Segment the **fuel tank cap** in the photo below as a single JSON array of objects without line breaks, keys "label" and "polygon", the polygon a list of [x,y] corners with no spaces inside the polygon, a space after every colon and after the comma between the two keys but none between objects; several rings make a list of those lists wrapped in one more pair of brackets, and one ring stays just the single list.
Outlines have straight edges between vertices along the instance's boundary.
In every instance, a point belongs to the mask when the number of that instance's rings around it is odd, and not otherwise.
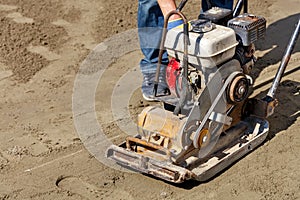
[{"label": "fuel tank cap", "polygon": [[194,20],[190,22],[192,29],[191,27],[191,31],[198,33],[203,33],[211,31],[213,29],[213,25],[211,21],[212,20],[206,19],[196,19],[198,20]]}]

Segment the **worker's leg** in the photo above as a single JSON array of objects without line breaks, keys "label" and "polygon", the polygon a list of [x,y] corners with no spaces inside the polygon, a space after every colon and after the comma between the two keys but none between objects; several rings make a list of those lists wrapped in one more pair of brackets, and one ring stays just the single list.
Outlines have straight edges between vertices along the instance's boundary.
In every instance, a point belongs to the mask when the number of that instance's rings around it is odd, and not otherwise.
[{"label": "worker's leg", "polygon": [[[164,23],[164,18],[159,6],[156,0],[139,0],[138,11],[138,31],[140,43],[141,50],[145,57],[141,60],[140,65],[141,72],[143,73],[144,79],[142,87],[142,91],[144,96],[148,97],[153,96],[153,83],[155,76],[156,69],[158,60],[159,48],[161,39],[163,23]],[[169,90],[165,81],[165,70],[168,63],[168,57],[166,52],[164,52],[162,61],[161,72],[160,80],[158,88],[158,95],[163,95],[167,94]]]}]

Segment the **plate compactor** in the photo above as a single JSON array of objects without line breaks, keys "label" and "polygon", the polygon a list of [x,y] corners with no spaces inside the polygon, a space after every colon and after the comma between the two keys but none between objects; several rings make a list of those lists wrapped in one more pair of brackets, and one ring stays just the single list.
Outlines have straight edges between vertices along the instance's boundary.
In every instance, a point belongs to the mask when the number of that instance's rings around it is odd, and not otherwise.
[{"label": "plate compactor", "polygon": [[[199,19],[188,22],[181,11],[186,1],[182,1],[177,10],[170,12],[165,18],[165,26],[162,37],[159,59],[154,87],[154,93],[157,87],[163,50],[166,50],[171,58],[166,70],[166,79],[170,89],[170,96],[154,97],[159,101],[163,102],[163,106],[148,106],[138,115],[138,133],[135,137],[128,136],[125,142],[118,146],[114,145],[110,146],[106,153],[107,157],[114,160],[122,166],[172,182],[179,183],[189,179],[194,179],[200,181],[206,181],[244,156],[260,145],[266,139],[269,128],[269,124],[266,118],[272,114],[278,103],[274,96],[299,34],[300,20],[291,39],[271,87],[266,97],[262,99],[250,98],[254,81],[251,74],[256,60],[254,54],[255,50],[254,42],[263,37],[266,31],[266,20],[262,17],[247,13],[247,1],[239,0],[233,10],[214,7],[205,12],[200,14]],[[182,17],[184,24],[170,30],[166,29],[169,17],[175,13]],[[242,6],[245,13],[240,14]]]}]

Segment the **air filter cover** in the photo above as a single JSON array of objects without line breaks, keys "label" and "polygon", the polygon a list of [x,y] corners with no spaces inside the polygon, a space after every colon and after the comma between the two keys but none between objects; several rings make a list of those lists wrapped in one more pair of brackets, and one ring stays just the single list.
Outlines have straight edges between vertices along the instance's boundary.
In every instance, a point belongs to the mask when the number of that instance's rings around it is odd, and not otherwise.
[{"label": "air filter cover", "polygon": [[248,46],[252,43],[259,39],[264,37],[265,36],[266,28],[266,22],[265,18],[246,13],[243,14],[239,16],[228,21],[228,27],[232,28],[236,33],[238,35],[244,46]]}]

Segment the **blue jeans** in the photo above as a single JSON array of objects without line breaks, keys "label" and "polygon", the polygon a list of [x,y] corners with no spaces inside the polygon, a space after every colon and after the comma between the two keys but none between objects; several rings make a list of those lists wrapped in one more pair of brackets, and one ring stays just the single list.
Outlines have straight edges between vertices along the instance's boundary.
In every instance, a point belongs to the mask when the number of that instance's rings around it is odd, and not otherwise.
[{"label": "blue jeans", "polygon": [[[159,48],[162,34],[162,29],[164,22],[164,18],[159,6],[156,0],[139,0],[138,5],[138,32],[141,50],[145,57],[140,61],[140,69],[143,74],[148,73],[155,73],[157,65],[159,52]],[[212,0],[212,6],[215,6],[232,9],[233,4],[233,0]],[[164,71],[166,66],[168,63],[168,56],[166,52],[163,53],[161,71]],[[202,7],[203,11],[207,11],[208,7],[206,0],[202,0]]]},{"label": "blue jeans", "polygon": [[[212,7],[219,7],[223,8],[230,9],[232,10],[233,6],[233,0],[211,0],[210,2]],[[208,8],[209,5],[208,5],[206,0],[202,0],[202,10],[204,11],[208,10],[209,6]]]},{"label": "blue jeans", "polygon": [[[143,74],[148,73],[155,73],[157,65],[158,60],[159,50],[164,22],[164,17],[156,0],[139,0],[138,5],[138,32],[141,50],[145,57],[140,61],[140,69]],[[165,67],[168,63],[168,56],[165,50],[162,59],[162,63],[161,70],[164,71]]]}]

